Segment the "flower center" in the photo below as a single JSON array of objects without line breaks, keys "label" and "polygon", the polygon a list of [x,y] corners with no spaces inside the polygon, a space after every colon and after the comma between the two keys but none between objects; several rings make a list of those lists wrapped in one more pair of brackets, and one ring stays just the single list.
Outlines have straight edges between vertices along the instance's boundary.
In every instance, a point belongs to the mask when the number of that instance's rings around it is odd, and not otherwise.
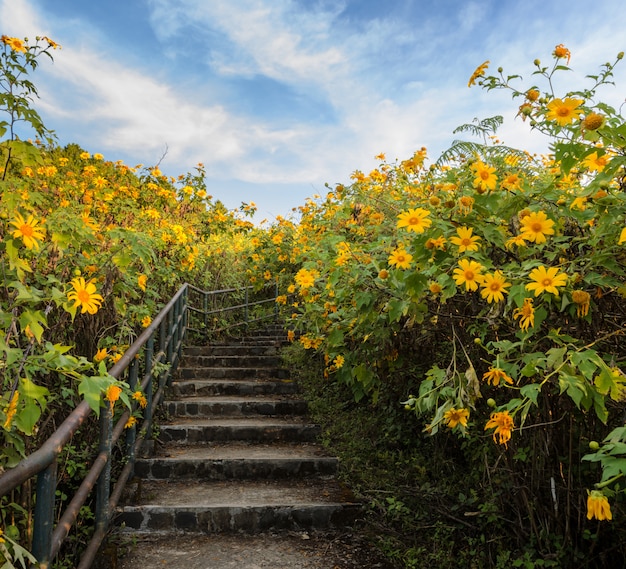
[{"label": "flower center", "polygon": [[419,223],[419,218],[415,217],[413,217],[409,219],[409,225],[418,225]]},{"label": "flower center", "polygon": [[20,226],[19,230],[22,235],[26,237],[32,237],[33,233],[33,227],[28,224],[24,224]]},{"label": "flower center", "polygon": [[82,303],[88,303],[90,300],[90,295],[86,290],[82,290],[77,292],[77,297],[80,301]]},{"label": "flower center", "polygon": [[471,245],[471,243],[472,243],[470,238],[465,238],[461,239],[461,245],[467,247]]},{"label": "flower center", "polygon": [[542,285],[543,287],[547,287],[552,285],[552,279],[546,278],[544,280],[543,278]]},{"label": "flower center", "polygon": [[542,224],[538,222],[534,222],[531,226],[532,231],[536,233],[538,233],[542,232]]},{"label": "flower center", "polygon": [[466,270],[464,275],[466,280],[470,281],[473,280],[474,280],[475,276],[474,272],[470,270]]},{"label": "flower center", "polygon": [[570,109],[566,106],[561,106],[557,109],[557,113],[556,114],[561,117],[566,117],[570,115]]},{"label": "flower center", "polygon": [[488,171],[484,170],[483,169],[480,173],[480,177],[484,180],[488,180],[488,179],[490,175]]}]

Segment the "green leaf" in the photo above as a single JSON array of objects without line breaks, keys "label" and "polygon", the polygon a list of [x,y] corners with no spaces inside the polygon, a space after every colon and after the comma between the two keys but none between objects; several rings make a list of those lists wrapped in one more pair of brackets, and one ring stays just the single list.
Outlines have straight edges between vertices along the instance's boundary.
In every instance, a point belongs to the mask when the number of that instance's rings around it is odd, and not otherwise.
[{"label": "green leaf", "polygon": [[523,386],[520,390],[521,395],[529,399],[533,404],[537,405],[538,396],[541,390],[541,385],[536,383],[532,383]]}]

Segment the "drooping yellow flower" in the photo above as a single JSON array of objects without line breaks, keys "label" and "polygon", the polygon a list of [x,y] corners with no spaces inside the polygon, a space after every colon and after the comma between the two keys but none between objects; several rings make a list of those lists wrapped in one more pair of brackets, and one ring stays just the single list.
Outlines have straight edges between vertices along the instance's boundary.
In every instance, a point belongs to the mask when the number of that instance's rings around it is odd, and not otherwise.
[{"label": "drooping yellow flower", "polygon": [[45,229],[42,227],[38,227],[39,221],[35,219],[33,215],[29,215],[26,221],[20,213],[15,213],[15,219],[9,223],[16,228],[12,233],[13,238],[20,238],[28,249],[33,249],[37,250],[39,247],[39,242],[45,238]]},{"label": "drooping yellow flower", "polygon": [[137,421],[136,417],[130,415],[124,427],[126,429],[131,428],[136,425]]},{"label": "drooping yellow flower", "polygon": [[534,327],[534,315],[533,298],[525,298],[522,306],[514,310],[513,315],[514,319],[520,318],[520,327],[523,332],[527,331],[529,327]]},{"label": "drooping yellow flower", "polygon": [[415,209],[410,209],[398,215],[397,228],[406,228],[408,232],[423,233],[432,223],[432,221],[429,217],[430,213],[428,210],[421,208],[413,208]]},{"label": "drooping yellow flower", "polygon": [[489,65],[490,61],[487,60],[478,66],[472,74],[468,82],[468,88],[475,84],[476,80],[480,77],[484,76],[485,72]]},{"label": "drooping yellow flower", "polygon": [[563,45],[564,44],[560,44],[555,47],[555,48],[553,52],[553,56],[558,59],[565,58],[567,58],[567,65],[569,65],[571,54],[570,50]]},{"label": "drooping yellow flower", "polygon": [[546,214],[542,211],[537,212],[531,212],[521,218],[521,235],[525,240],[535,242],[538,244],[546,242],[546,235],[554,235],[554,221],[548,218]]},{"label": "drooping yellow flower", "polygon": [[292,330],[288,330],[287,333],[287,339],[289,342],[293,342],[295,338],[295,332]]},{"label": "drooping yellow flower", "polygon": [[481,238],[478,236],[473,236],[473,229],[465,226],[457,227],[457,236],[450,237],[450,241],[458,247],[458,252],[463,253],[469,251],[477,251],[479,248],[478,242]]},{"label": "drooping yellow flower", "polygon": [[98,363],[102,361],[107,357],[108,353],[107,349],[105,348],[100,348],[94,356],[94,362]]},{"label": "drooping yellow flower", "polygon": [[503,245],[508,249],[512,249],[514,245],[518,247],[522,247],[526,245],[526,241],[521,233],[518,235],[516,235],[505,241],[507,242]]},{"label": "drooping yellow flower", "polygon": [[543,264],[530,272],[529,277],[533,282],[526,285],[525,288],[530,291],[534,291],[536,297],[544,292],[548,292],[558,296],[559,292],[557,287],[564,287],[567,281],[567,275],[564,273],[559,273],[558,268],[554,267],[546,268]]},{"label": "drooping yellow flower", "polygon": [[521,186],[522,180],[518,174],[511,173],[504,178],[501,183],[501,187],[509,191],[513,191],[520,190]]},{"label": "drooping yellow flower", "polygon": [[485,430],[492,428],[495,428],[493,435],[494,442],[508,446],[507,444],[511,437],[511,432],[514,427],[514,423],[513,419],[509,414],[508,410],[492,413],[490,419],[485,426]]},{"label": "drooping yellow flower", "polygon": [[472,197],[468,196],[462,196],[459,200],[458,204],[460,213],[464,215],[471,213],[475,201]]},{"label": "drooping yellow flower", "polygon": [[489,384],[494,386],[498,386],[501,380],[509,384],[513,384],[513,379],[503,370],[499,368],[490,367],[488,371],[484,373],[482,379]]},{"label": "drooping yellow flower", "polygon": [[26,52],[26,46],[23,40],[17,39],[19,38],[9,37],[3,34],[0,39],[4,44],[9,46],[12,50],[17,52],[24,53]]},{"label": "drooping yellow flower", "polygon": [[482,288],[481,292],[481,296],[486,299],[488,303],[504,301],[504,295],[508,292],[506,289],[511,286],[506,280],[501,271],[496,271],[492,274],[484,274],[481,284]]},{"label": "drooping yellow flower", "polygon": [[565,126],[577,120],[584,111],[578,107],[583,104],[584,100],[575,98],[567,98],[564,100],[557,98],[551,101],[547,106],[548,111],[546,115],[546,119],[555,121],[561,126]]},{"label": "drooping yellow flower", "polygon": [[139,287],[142,291],[146,291],[147,277],[145,274],[140,274],[137,279],[137,282]]},{"label": "drooping yellow flower", "polygon": [[466,429],[469,416],[469,410],[464,408],[458,409],[452,408],[445,412],[443,416],[447,426],[452,429],[454,428],[459,424]]},{"label": "drooping yellow flower", "polygon": [[412,255],[406,252],[404,248],[400,246],[393,251],[390,255],[387,262],[391,265],[401,269],[407,269],[410,267],[412,259]]},{"label": "drooping yellow flower", "polygon": [[445,250],[446,239],[442,236],[435,238],[430,238],[426,241],[425,246],[426,249],[432,250],[434,249]]},{"label": "drooping yellow flower", "polygon": [[589,311],[591,295],[587,292],[582,290],[573,290],[572,293],[572,301],[576,304],[577,312],[577,317],[586,317]]},{"label": "drooping yellow flower", "polygon": [[96,313],[101,306],[103,299],[101,295],[96,292],[96,287],[92,280],[86,283],[84,277],[75,277],[70,283],[74,290],[68,292],[67,295],[69,301],[74,301],[74,308],[81,307],[81,314],[87,312],[92,315]]},{"label": "drooping yellow flower", "polygon": [[496,169],[497,168],[486,165],[481,160],[472,165],[472,169],[474,170],[475,176],[473,184],[475,188],[479,189],[480,191],[495,190],[497,182]]},{"label": "drooping yellow flower", "polygon": [[12,422],[17,412],[17,406],[19,398],[19,392],[16,390],[13,394],[5,411],[5,421],[3,425],[3,428],[8,431],[11,427]]},{"label": "drooping yellow flower", "polygon": [[116,385],[112,384],[108,386],[105,395],[105,399],[109,401],[111,410],[113,409],[115,402],[119,399],[122,389]]},{"label": "drooping yellow flower", "polygon": [[483,278],[481,273],[482,267],[480,264],[475,261],[466,259],[461,259],[458,264],[459,268],[454,269],[453,276],[455,282],[458,286],[465,285],[466,291],[476,291]]},{"label": "drooping yellow flower", "polygon": [[600,491],[595,490],[588,493],[587,506],[587,519],[590,520],[594,518],[600,521],[607,520],[612,520],[612,515],[609,503],[607,497],[603,495]]}]

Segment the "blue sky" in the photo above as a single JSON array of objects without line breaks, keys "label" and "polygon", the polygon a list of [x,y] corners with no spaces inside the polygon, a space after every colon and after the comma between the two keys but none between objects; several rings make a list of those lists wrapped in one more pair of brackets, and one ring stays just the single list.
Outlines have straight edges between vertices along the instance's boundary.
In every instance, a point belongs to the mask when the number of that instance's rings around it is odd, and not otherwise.
[{"label": "blue sky", "polygon": [[[523,0],[195,0],[0,0],[0,32],[15,37],[49,36],[63,46],[52,64],[44,61],[34,77],[41,99],[36,106],[62,145],[75,141],[90,152],[102,152],[107,159],[154,166],[168,149],[160,168],[169,176],[191,171],[198,162],[206,164],[208,192],[231,208],[253,200],[259,208],[257,220],[286,216],[309,197],[326,193],[325,184],[348,183],[353,170],[369,171],[379,163],[374,157],[383,151],[389,160],[406,158],[424,145],[433,160],[454,141],[453,128],[477,118],[503,114],[506,122],[499,134],[506,144],[540,152],[546,147],[515,114],[518,103],[507,93],[467,89],[468,78],[478,65],[489,58],[492,71],[501,66],[509,73],[521,73],[531,86],[534,58],[549,62],[555,45],[563,42],[571,51],[574,72],[554,86],[558,95],[575,86],[626,47],[626,23],[621,0]],[[603,99],[619,106],[626,96],[626,64],[616,72],[616,87],[604,89]]]}]

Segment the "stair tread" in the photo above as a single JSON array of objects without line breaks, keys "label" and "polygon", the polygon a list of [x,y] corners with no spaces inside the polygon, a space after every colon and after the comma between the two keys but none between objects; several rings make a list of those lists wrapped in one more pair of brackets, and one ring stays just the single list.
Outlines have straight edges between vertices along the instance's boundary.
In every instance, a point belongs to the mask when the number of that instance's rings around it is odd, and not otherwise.
[{"label": "stair tread", "polygon": [[273,426],[281,427],[291,425],[308,425],[315,426],[315,424],[310,422],[306,417],[296,416],[279,416],[271,415],[265,416],[255,415],[253,416],[236,416],[230,417],[226,416],[204,417],[177,417],[175,421],[161,424],[161,428],[182,427],[224,426],[233,426],[250,427],[257,426],[264,427]]},{"label": "stair tread", "polygon": [[179,509],[183,507],[190,510],[207,508],[275,506],[286,507],[308,505],[353,504],[357,502],[348,490],[332,479],[307,479],[299,480],[194,481],[143,481],[141,485],[141,497],[129,507],[134,508],[140,507],[175,508]]},{"label": "stair tread", "polygon": [[254,402],[265,403],[300,402],[305,400],[295,394],[286,394],[285,396],[277,397],[274,395],[247,395],[231,396],[227,395],[203,396],[187,396],[174,399],[168,399],[164,401],[164,405],[172,403],[179,403],[183,402],[188,403],[247,403]]},{"label": "stair tread", "polygon": [[329,459],[336,460],[336,458],[328,455],[321,446],[316,444],[297,443],[254,444],[236,441],[225,444],[213,445],[208,444],[197,446],[167,446],[159,451],[158,455],[153,458],[144,460],[176,461],[187,460],[258,460],[276,459],[280,460],[291,459],[295,460],[318,459]]}]

